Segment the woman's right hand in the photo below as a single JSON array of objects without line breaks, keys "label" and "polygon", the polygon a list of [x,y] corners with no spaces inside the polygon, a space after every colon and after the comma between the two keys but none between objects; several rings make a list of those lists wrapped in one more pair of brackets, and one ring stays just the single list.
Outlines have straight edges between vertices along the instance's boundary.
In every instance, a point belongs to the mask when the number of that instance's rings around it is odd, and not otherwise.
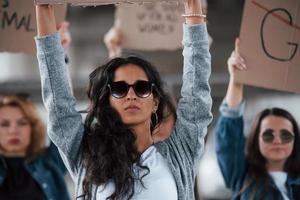
[{"label": "woman's right hand", "polygon": [[229,57],[227,62],[228,70],[230,75],[230,79],[234,81],[235,83],[235,78],[237,70],[238,71],[242,71],[247,69],[245,62],[245,61],[240,54],[239,47],[239,42],[240,44],[239,38],[236,38],[235,43],[235,49],[232,53],[230,57]]},{"label": "woman's right hand", "polygon": [[43,36],[52,34],[57,31],[56,28],[56,23],[55,18],[54,9],[53,5],[36,5],[36,14],[37,28],[37,32],[38,36]]},{"label": "woman's right hand", "polygon": [[236,72],[238,71],[242,71],[247,69],[245,62],[245,61],[240,54],[239,48],[239,44],[240,42],[238,38],[235,41],[235,49],[232,53],[227,62],[229,74],[230,74],[230,79],[225,99],[229,107],[234,107],[238,105],[239,105],[243,98],[243,84],[236,81]]}]

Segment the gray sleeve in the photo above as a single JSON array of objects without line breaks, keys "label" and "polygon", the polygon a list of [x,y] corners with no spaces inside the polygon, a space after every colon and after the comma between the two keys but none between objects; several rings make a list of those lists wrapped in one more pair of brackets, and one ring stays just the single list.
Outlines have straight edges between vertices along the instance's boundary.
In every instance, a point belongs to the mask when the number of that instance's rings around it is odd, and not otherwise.
[{"label": "gray sleeve", "polygon": [[56,33],[51,35],[42,37],[36,37],[37,54],[41,79],[42,93],[44,104],[48,113],[47,124],[47,131],[50,138],[56,146],[57,146],[65,164],[72,176],[75,176],[79,164],[79,152],[84,130],[81,115],[75,110],[76,100],[72,95],[68,80],[67,71],[64,58],[64,51],[60,43],[60,38],[58,33]]},{"label": "gray sleeve", "polygon": [[183,83],[181,91],[181,97],[178,104],[177,113],[178,119],[175,126],[175,132],[174,136],[177,137],[185,153],[193,164],[195,164],[195,160],[199,159],[204,150],[204,138],[207,132],[207,127],[212,120],[212,112],[211,114],[212,101],[210,93],[209,79],[211,71],[211,57],[209,51],[208,37],[206,25],[205,24],[197,25],[188,25],[184,24],[183,41],[184,48],[183,51],[184,60],[183,77]]},{"label": "gray sleeve", "polygon": [[177,111],[177,119],[174,130],[169,138],[165,141],[165,145],[161,144],[162,148],[167,148],[166,152],[171,151],[175,154],[176,160],[183,158],[184,162],[188,162],[186,166],[195,166],[200,159],[200,155],[203,153],[204,147],[204,138],[207,132],[207,127],[212,120],[212,112],[211,114],[212,101],[210,93],[209,79],[211,71],[211,57],[209,52],[208,37],[206,26],[205,24],[191,25],[183,24],[184,32],[183,43],[184,47],[183,52],[184,60],[183,79],[183,83],[181,91],[181,97],[178,104]]},{"label": "gray sleeve", "polygon": [[244,100],[238,105],[234,107],[229,107],[226,101],[226,99],[223,99],[223,100],[220,106],[219,110],[222,116],[232,118],[237,118],[243,116],[244,111],[245,107],[245,100]]}]

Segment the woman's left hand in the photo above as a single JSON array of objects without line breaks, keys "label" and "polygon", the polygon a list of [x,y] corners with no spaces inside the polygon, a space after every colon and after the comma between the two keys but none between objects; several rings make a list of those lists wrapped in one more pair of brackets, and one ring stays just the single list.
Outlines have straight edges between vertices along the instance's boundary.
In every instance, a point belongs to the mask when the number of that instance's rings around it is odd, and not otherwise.
[{"label": "woman's left hand", "polygon": [[111,59],[116,57],[120,57],[122,53],[122,49],[123,37],[122,33],[119,29],[118,27],[114,26],[105,34],[104,38],[104,42],[108,50],[109,54],[109,58]]}]

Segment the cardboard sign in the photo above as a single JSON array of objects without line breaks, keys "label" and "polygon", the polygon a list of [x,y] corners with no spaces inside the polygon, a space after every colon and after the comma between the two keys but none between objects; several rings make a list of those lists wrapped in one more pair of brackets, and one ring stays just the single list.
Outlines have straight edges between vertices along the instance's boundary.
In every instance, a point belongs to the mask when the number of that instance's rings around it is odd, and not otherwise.
[{"label": "cardboard sign", "polygon": [[[31,54],[35,54],[35,48],[34,37],[36,34],[36,21],[35,8],[32,0],[0,0],[0,34],[0,52],[21,52]],[[65,19],[66,7],[64,6],[55,7],[57,22],[59,22]]]},{"label": "cardboard sign", "polygon": [[[73,5],[93,6],[100,5],[114,4],[125,3],[134,3],[139,4],[151,2],[161,2],[161,0],[35,0],[35,3],[38,4],[65,4],[69,3]],[[180,2],[183,0],[164,0],[164,2]]]},{"label": "cardboard sign", "polygon": [[237,81],[247,84],[267,88],[295,92],[300,92],[300,47],[300,0],[287,0],[283,1],[277,0],[272,1],[266,0],[246,0],[240,36],[241,42],[241,55],[245,58],[248,69],[245,71],[237,74]]},{"label": "cardboard sign", "polygon": [[130,49],[149,50],[175,50],[182,47],[182,25],[184,21],[183,17],[181,16],[184,11],[183,4],[150,3],[152,4],[134,5],[124,4],[117,6],[116,15],[116,19],[118,23],[118,26],[122,33],[124,37],[124,41],[123,46]]}]

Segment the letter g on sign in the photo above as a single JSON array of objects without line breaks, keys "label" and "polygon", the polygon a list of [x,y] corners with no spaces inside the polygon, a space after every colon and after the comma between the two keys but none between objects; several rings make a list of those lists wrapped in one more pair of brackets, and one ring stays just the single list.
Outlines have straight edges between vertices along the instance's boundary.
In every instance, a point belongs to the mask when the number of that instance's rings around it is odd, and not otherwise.
[{"label": "letter g on sign", "polygon": [[270,54],[266,48],[264,31],[265,25],[267,18],[271,15],[279,15],[274,13],[279,12],[283,12],[287,15],[289,19],[288,23],[293,27],[293,20],[291,15],[286,9],[280,8],[276,8],[267,12],[264,17],[262,21],[260,31],[262,47],[267,56],[275,60],[281,61],[284,62],[289,61],[293,59],[298,49],[298,45],[297,43],[287,42],[288,45],[293,47],[291,48],[293,49],[290,56],[285,58],[281,57],[276,57]]}]

